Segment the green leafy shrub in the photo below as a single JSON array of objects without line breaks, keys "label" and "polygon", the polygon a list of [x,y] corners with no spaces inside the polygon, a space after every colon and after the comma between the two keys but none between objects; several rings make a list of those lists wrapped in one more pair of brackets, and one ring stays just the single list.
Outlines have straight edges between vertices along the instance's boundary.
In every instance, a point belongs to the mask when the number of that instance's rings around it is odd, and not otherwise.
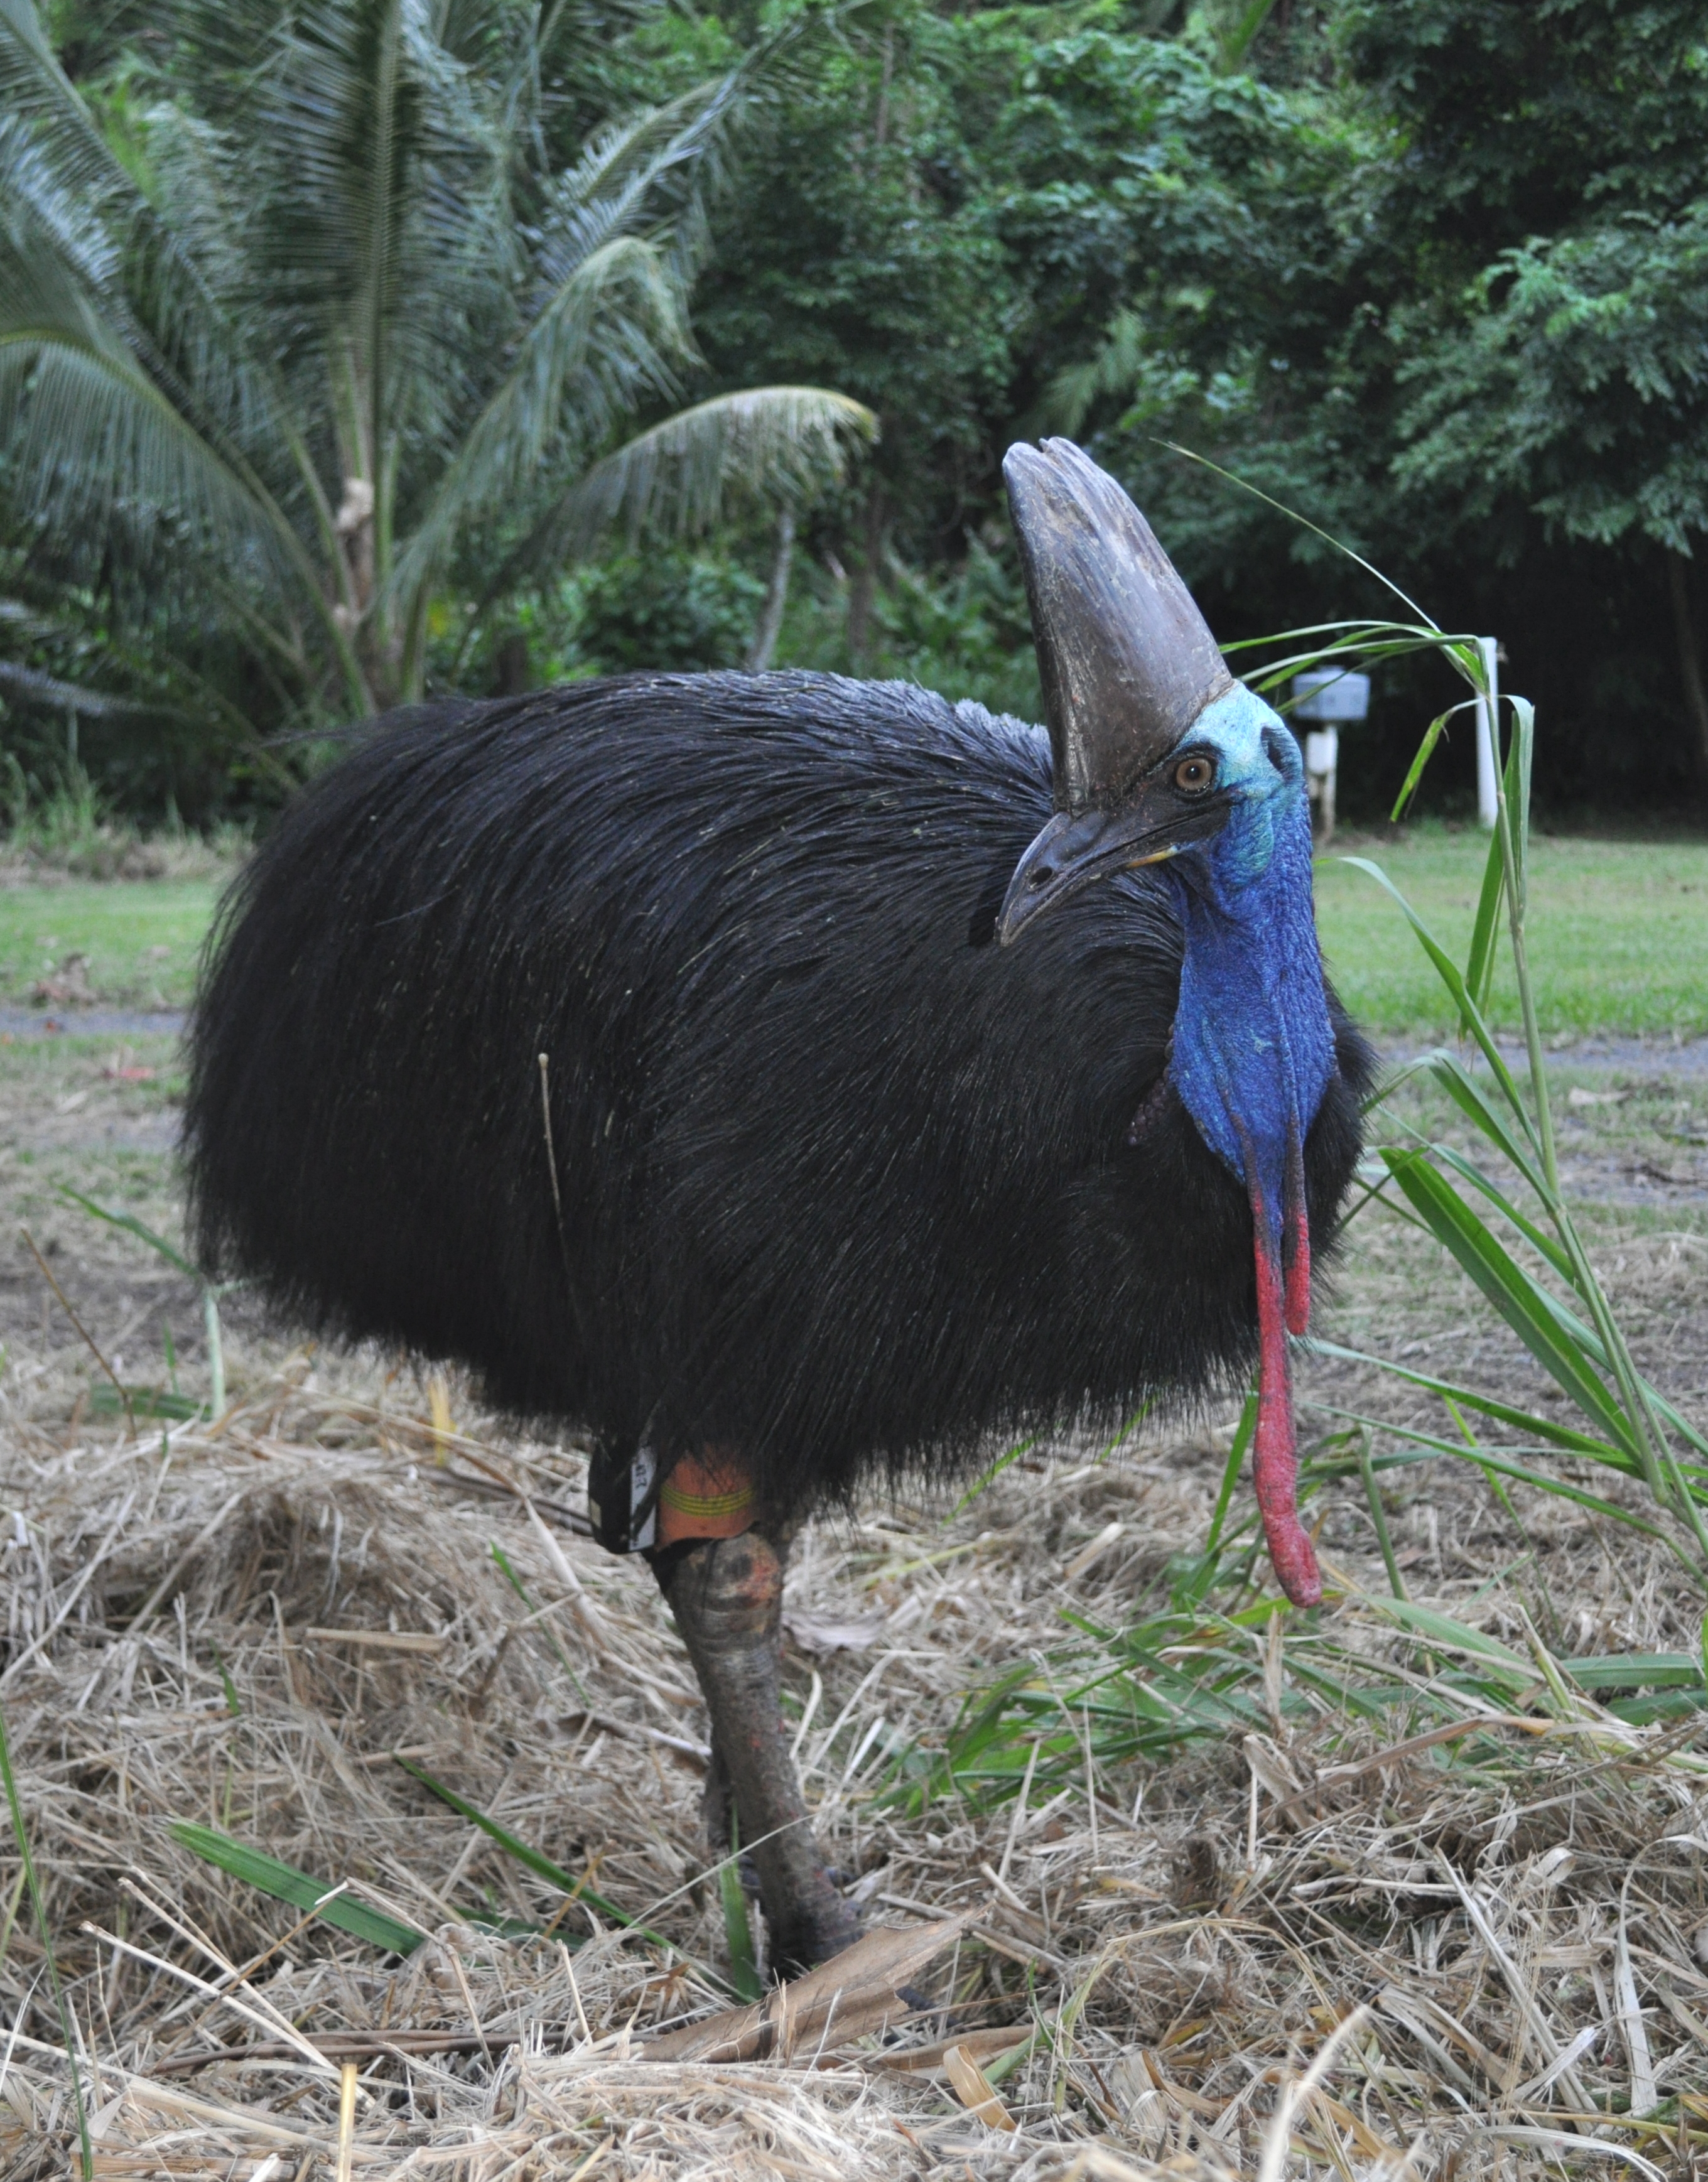
[{"label": "green leafy shrub", "polygon": [[620,673],[642,669],[713,669],[740,667],[746,661],[765,586],[735,562],[677,551],[624,554],[587,571],[580,585],[580,655],[595,672]]}]

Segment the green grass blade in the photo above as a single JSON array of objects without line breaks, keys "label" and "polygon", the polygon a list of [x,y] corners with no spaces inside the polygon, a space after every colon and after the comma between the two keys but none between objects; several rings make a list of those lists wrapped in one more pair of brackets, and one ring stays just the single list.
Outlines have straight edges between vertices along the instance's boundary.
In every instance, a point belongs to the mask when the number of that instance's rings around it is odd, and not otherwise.
[{"label": "green grass blade", "polygon": [[[1466,985],[1479,1009],[1487,1010],[1494,978],[1500,915],[1508,884],[1507,856],[1510,841],[1517,911],[1522,924],[1525,893],[1523,873],[1528,833],[1528,762],[1522,754],[1526,746],[1522,734],[1514,731],[1501,782],[1508,811],[1517,815],[1517,823],[1505,829],[1496,826],[1490,840],[1466,971]],[[1499,706],[1493,706],[1492,730],[1499,750]],[[1483,680],[1479,657],[1479,688]]]},{"label": "green grass blade", "polygon": [[531,1614],[535,1610],[530,1595],[504,1550],[496,1540],[489,1540],[489,1548],[491,1558],[528,1612]]},{"label": "green grass blade", "polygon": [[[1486,1010],[1492,988],[1500,917],[1507,885],[1506,847],[1498,827],[1491,838],[1467,965],[1467,984],[1480,1008]],[[1515,707],[1515,725],[1503,773],[1503,787],[1509,810],[1520,815],[1521,822],[1511,831],[1520,922],[1526,908],[1529,756],[1533,739],[1528,731],[1530,714],[1521,701],[1513,701]]]},{"label": "green grass blade", "polygon": [[[1494,1419],[1513,1426],[1568,1452],[1581,1454],[1635,1477],[1647,1476],[1641,1464],[1605,1439],[1588,1434],[1395,1361],[1319,1339],[1312,1344],[1319,1353],[1373,1367]],[[1537,1290],[1564,1331],[1594,1363],[1609,1369],[1605,1350],[1593,1331],[1540,1289]],[[1639,1382],[1664,1421],[1708,1459],[1708,1443],[1645,1379]],[[1708,1471],[1701,1463],[1679,1465],[1687,1476],[1708,1483]]]},{"label": "green grass blade", "polygon": [[1255,1386],[1248,1392],[1226,1462],[1203,1557],[1207,1561],[1217,1552],[1228,1509],[1256,1429],[1258,1409],[1258,1390]]},{"label": "green grass blade", "polygon": [[[1506,1062],[1500,1053],[1480,1009],[1469,991],[1459,969],[1381,867],[1368,859],[1350,856],[1340,861],[1374,878],[1400,906],[1456,1005],[1463,1024],[1482,1049],[1505,1098],[1528,1137],[1534,1138],[1531,1121]],[[1536,1155],[1541,1156],[1541,1145],[1535,1144]]]},{"label": "green grass blade", "polygon": [[1642,1382],[1655,1409],[1669,1429],[1678,1433],[1705,1459],[1708,1461],[1708,1438],[1645,1380]]},{"label": "green grass blade", "polygon": [[1155,1396],[1147,1396],[1115,1434],[1100,1449],[1092,1460],[1101,1465],[1119,1449],[1143,1421],[1155,1405]]},{"label": "green grass blade", "polygon": [[1538,1196],[1547,1202],[1545,1179],[1529,1147],[1509,1127],[1506,1117],[1457,1056],[1442,1050],[1426,1056],[1422,1066],[1466,1116],[1512,1163]]},{"label": "green grass blade", "polygon": [[1703,1688],[1705,1678],[1704,1661],[1687,1653],[1562,1657],[1557,1661],[1561,1671],[1584,1691],[1670,1687]]},{"label": "green grass blade", "polygon": [[[304,1911],[314,1909],[330,1891],[330,1884],[216,1830],[186,1821],[174,1821],[168,1829],[172,1838],[205,1861],[258,1890]],[[343,1894],[319,1910],[322,1920],[388,1952],[406,1956],[422,1943],[425,1934]]]},{"label": "green grass blade", "polygon": [[[1564,1499],[1677,1548],[1662,1526],[1575,1482],[1534,1468],[1511,1450],[1494,1448],[1478,1442],[1455,1442],[1418,1427],[1358,1417],[1354,1413],[1317,1404],[1329,1414],[1345,1417],[1402,1440],[1419,1450],[1418,1454],[1372,1458],[1372,1470],[1400,1467],[1442,1456],[1469,1462],[1485,1472],[1490,1471],[1554,1497]],[[1622,1460],[1608,1465],[1633,1477],[1641,1476],[1638,1466]]]},{"label": "green grass blade", "polygon": [[591,1700],[556,1634],[540,1620],[538,1610],[520,1576],[496,1539],[488,1542],[492,1559],[530,1614],[583,1704],[591,1707]]},{"label": "green grass blade", "polygon": [[1371,1436],[1367,1431],[1359,1435],[1358,1465],[1367,1504],[1392,1593],[1401,1600],[1408,1597],[1395,1555],[1372,1457]]},{"label": "green grass blade", "polygon": [[1502,1247],[1492,1232],[1422,1154],[1384,1149],[1381,1155],[1418,1214],[1531,1352],[1605,1436],[1638,1460],[1643,1459],[1632,1424],[1594,1371],[1581,1343],[1574,1342],[1561,1322],[1560,1307]]},{"label": "green grass blade", "polygon": [[[1326,645],[1317,645],[1256,667],[1242,678],[1249,687],[1267,697],[1275,710],[1284,715],[1292,712],[1300,699],[1280,694],[1280,686],[1301,672],[1325,665],[1339,667],[1344,672],[1367,667],[1426,651],[1443,651],[1440,640],[1424,633],[1391,638],[1350,636]],[[1249,640],[1245,646],[1232,643],[1223,649],[1230,653],[1252,645],[1277,644],[1287,640],[1278,637]],[[1410,625],[1393,624],[1403,633]]]},{"label": "green grass blade", "polygon": [[453,1810],[482,1830],[509,1855],[537,1876],[613,1921],[663,1947],[674,1944],[640,1924],[620,1907],[579,1880],[550,1858],[522,1841],[414,1762],[393,1753],[394,1761]]},{"label": "green grass blade", "polygon": [[58,2018],[67,2060],[80,2146],[80,2166],[84,2182],[90,2182],[94,2172],[92,2152],[75,2034],[47,1925],[45,1903],[38,1881],[12,1764],[3,1711],[0,1711],[0,1778],[3,1778],[13,1833],[20,1859],[22,1880],[29,1895]]},{"label": "green grass blade", "polygon": [[1575,1270],[1569,1254],[1506,1196],[1500,1188],[1472,1160],[1450,1147],[1433,1144],[1428,1149],[1434,1160],[1460,1175],[1506,1219],[1566,1281],[1573,1281]]},{"label": "green grass blade", "polygon": [[212,1644],[210,1639],[210,1645],[225,1692],[229,1714],[234,1718],[241,1716],[242,1708],[236,1686],[224,1658],[217,1645]]},{"label": "green grass blade", "polygon": [[1361,648],[1375,640],[1400,636],[1428,650],[1439,648],[1439,638],[1431,631],[1419,629],[1415,623],[1354,617],[1326,621],[1221,644],[1219,649],[1228,656],[1246,651],[1327,636],[1337,640],[1311,656],[1327,656],[1341,648]]},{"label": "green grass blade", "polygon": [[731,1983],[739,1999],[751,2003],[762,1997],[763,1987],[758,1974],[750,1919],[739,1869],[739,1827],[732,1825],[732,1853],[719,1864],[718,1874],[725,1938],[731,1964]]},{"label": "green grass blade", "polygon": [[541,1852],[530,1847],[413,1760],[392,1753],[395,1762],[458,1814],[476,1825],[514,1858],[537,1876],[626,1926],[634,1921],[627,1913],[589,1889]]},{"label": "green grass blade", "polygon": [[[1474,640],[1447,640],[1428,615],[1390,579],[1356,551],[1306,517],[1212,459],[1181,445],[1165,440],[1158,442],[1170,451],[1202,467],[1306,529],[1372,575],[1381,586],[1413,613],[1422,626],[1419,632],[1450,656]],[[1461,662],[1461,671],[1469,673]]]},{"label": "green grass blade", "polygon": [[1312,1351],[1342,1360],[1373,1367],[1407,1382],[1544,1440],[1567,1452],[1583,1454],[1634,1477],[1642,1476],[1640,1466],[1626,1452],[1610,1441],[1558,1424],[1552,1420],[1402,1364],[1324,1340],[1312,1340]]},{"label": "green grass blade", "polygon": [[[173,1392],[147,1387],[127,1386],[124,1391],[130,1396],[130,1413],[140,1420],[187,1421],[202,1414],[208,1405]],[[117,1389],[103,1382],[90,1387],[87,1405],[90,1415],[105,1417],[125,1414],[125,1405]]]},{"label": "green grass blade", "polygon": [[1503,699],[1512,712],[1511,746],[1502,783],[1511,806],[1521,822],[1514,828],[1513,850],[1515,868],[1517,905],[1521,922],[1528,911],[1528,858],[1532,773],[1534,742],[1534,710],[1528,699],[1511,695]]},{"label": "green grass blade", "polygon": [[1480,1009],[1487,1010],[1495,964],[1495,953],[1506,880],[1506,865],[1502,845],[1498,832],[1491,838],[1465,972],[1465,985]]},{"label": "green grass blade", "polygon": [[994,1481],[1012,1464],[1031,1450],[1037,1443],[1037,1435],[1012,1447],[992,1463],[967,1489],[951,1511],[951,1517],[957,1515],[984,1493]]},{"label": "green grass blade", "polygon": [[1426,730],[1389,814],[1389,823],[1399,823],[1420,784],[1428,761],[1451,719],[1476,702],[1472,699],[1454,706],[1434,718]]},{"label": "green grass blade", "polygon": [[197,1285],[198,1288],[202,1285],[202,1276],[197,1268],[172,1244],[132,1214],[113,1211],[66,1184],[59,1184],[59,1193],[83,1209],[89,1215],[130,1233],[144,1242]]},{"label": "green grass blade", "polygon": [[1533,1660],[1517,1654],[1483,1631],[1478,1631],[1433,1608],[1414,1602],[1371,1594],[1359,1594],[1360,1602],[1440,1648],[1461,1652],[1473,1660],[1482,1673],[1518,1692],[1535,1685],[1539,1675]]}]

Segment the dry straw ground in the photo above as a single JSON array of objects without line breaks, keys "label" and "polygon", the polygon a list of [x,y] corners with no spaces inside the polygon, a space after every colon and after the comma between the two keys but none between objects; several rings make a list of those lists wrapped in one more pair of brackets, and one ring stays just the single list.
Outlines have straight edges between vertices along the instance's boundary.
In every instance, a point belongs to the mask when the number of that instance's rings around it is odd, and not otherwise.
[{"label": "dry straw ground", "polygon": [[[576,1450],[518,1439],[453,1384],[449,1433],[413,1371],[297,1350],[257,1325],[234,1339],[230,1413],[138,1432],[92,1412],[93,1366],[54,1305],[44,1317],[20,1265],[0,1431],[6,1631],[0,1689],[82,2060],[98,2174],[113,2178],[360,2178],[1093,2177],[1270,2170],[1463,2181],[1552,2171],[1692,2174],[1708,2166],[1708,1755],[1694,1704],[1635,1725],[1570,1677],[1574,1655],[1692,1652],[1703,1606],[1663,1553],[1561,1501],[1517,1492],[1503,1509],[1478,1474],[1447,1461],[1387,1475],[1386,1518],[1410,1593],[1483,1634],[1483,1662],[1397,1625],[1357,1477],[1320,1496],[1321,1542],[1340,1593],[1309,1641],[1258,1616],[1178,1635],[1169,1660],[1245,1646],[1245,1720],[1154,1762],[1111,1759],[1084,1712],[1085,1754],[1003,1801],[895,1799],[896,1753],[942,1749],[965,1693],[1031,1662],[1038,1687],[1070,1686],[1064,1656],[1166,1599],[1170,1559],[1202,1546],[1233,1411],[1121,1448],[1034,1448],[973,1499],[878,1501],[812,1528],[793,1565],[789,1673],[799,1749],[823,1836],[879,1928],[963,1919],[911,1984],[931,2006],[850,2039],[847,2008],[748,2063],[657,2052],[660,2032],[731,2006],[724,1911],[700,1828],[704,1721],[684,1654],[644,1571],[607,1559],[557,1520],[583,1496]],[[1372,1220],[1349,1259],[1334,1326],[1345,1340],[1547,1398],[1431,1244]],[[68,2074],[16,1858],[0,1858],[0,2174],[75,2171]],[[1647,1367],[1700,1418],[1708,1266],[1694,1202],[1601,1216],[1595,1241]],[[402,1960],[214,1868],[172,1835],[175,1821],[235,1836],[428,1936]],[[545,1881],[430,1792],[404,1757],[650,1928],[637,1935]],[[1312,1400],[1439,1424],[1425,1396],[1319,1362],[1306,1379]],[[1324,1694],[1323,1660],[1387,1693],[1357,1714]],[[87,1281],[111,1332],[123,1314],[111,1237]],[[76,1250],[54,1258],[76,1301]]]}]

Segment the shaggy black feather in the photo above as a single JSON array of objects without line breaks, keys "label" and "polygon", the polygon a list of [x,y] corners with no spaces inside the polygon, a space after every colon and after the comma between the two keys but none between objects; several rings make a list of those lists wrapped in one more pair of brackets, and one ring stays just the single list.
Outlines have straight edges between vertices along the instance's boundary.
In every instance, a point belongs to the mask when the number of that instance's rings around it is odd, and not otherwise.
[{"label": "shaggy black feather", "polygon": [[[847,1491],[864,1465],[962,1462],[998,1433],[1128,1416],[1145,1395],[1190,1397],[1248,1367],[1255,1349],[1252,1234],[1245,1189],[1207,1149],[1163,1078],[1182,947],[1167,882],[1142,872],[1079,893],[1005,950],[992,928],[1013,865],[1051,810],[1049,746],[1042,731],[907,687],[797,673],[587,682],[523,701],[426,708],[397,717],[305,794],[260,850],[224,906],[195,1019],[186,1140],[196,1235],[208,1268],[253,1277],[298,1321],[474,1365],[500,1404],[585,1426],[613,1448],[741,1448],[774,1504]],[[1306,1146],[1311,1228],[1323,1257],[1356,1155],[1368,1051],[1337,1009],[1339,1069]],[[547,1053],[564,1227],[555,1222],[536,1056]]]}]

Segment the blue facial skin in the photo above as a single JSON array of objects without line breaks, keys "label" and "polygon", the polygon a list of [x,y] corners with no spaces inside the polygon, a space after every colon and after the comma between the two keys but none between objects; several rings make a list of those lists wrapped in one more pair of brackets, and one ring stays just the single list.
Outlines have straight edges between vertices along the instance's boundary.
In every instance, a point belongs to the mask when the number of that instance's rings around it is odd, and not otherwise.
[{"label": "blue facial skin", "polygon": [[[1171,1077],[1205,1142],[1248,1187],[1260,1188],[1273,1249],[1280,1248],[1289,1141],[1301,1148],[1336,1065],[1312,907],[1311,826],[1300,756],[1292,734],[1262,700],[1240,685],[1206,709],[1176,751],[1214,750],[1220,789],[1233,792],[1230,816],[1219,834],[1168,862],[1184,928],[1185,947],[1171,1064]],[[1257,1172],[1247,1172],[1248,1145]]]}]

